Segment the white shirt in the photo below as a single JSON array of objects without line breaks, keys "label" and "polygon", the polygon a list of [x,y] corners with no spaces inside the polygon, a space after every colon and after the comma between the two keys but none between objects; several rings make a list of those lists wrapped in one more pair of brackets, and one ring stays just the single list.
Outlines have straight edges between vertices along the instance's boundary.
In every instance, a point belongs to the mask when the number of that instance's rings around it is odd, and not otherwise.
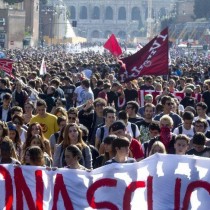
[{"label": "white shirt", "polygon": [[137,125],[133,123],[134,124],[136,128],[135,131],[135,135],[133,133],[131,126],[131,124],[132,123],[128,122],[126,127],[126,131],[129,133],[132,138],[134,138],[134,135],[135,137],[136,139],[140,134],[140,132]]},{"label": "white shirt", "polygon": [[192,125],[191,128],[189,130],[185,129],[183,125],[182,126],[182,133],[179,133],[179,128],[178,127],[174,129],[173,133],[177,135],[179,134],[183,134],[187,135],[190,139],[194,136],[194,130]]},{"label": "white shirt", "polygon": [[7,120],[8,113],[9,109],[6,109],[2,108],[2,121],[6,122]]}]

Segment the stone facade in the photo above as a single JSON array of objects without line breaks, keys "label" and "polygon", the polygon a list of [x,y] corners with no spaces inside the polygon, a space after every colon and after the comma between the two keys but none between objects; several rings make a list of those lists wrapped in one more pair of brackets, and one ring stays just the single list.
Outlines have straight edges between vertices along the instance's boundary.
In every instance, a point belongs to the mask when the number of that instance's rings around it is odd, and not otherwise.
[{"label": "stone facade", "polygon": [[[77,26],[75,29],[78,36],[86,37],[90,41],[94,39],[105,39],[112,33],[116,34],[119,39],[126,40],[131,39],[142,36],[146,34],[146,29],[147,23],[146,21],[148,2],[147,0],[63,0],[65,5],[67,6],[67,10],[69,11],[71,20],[77,21]],[[175,0],[152,0],[153,16],[154,18],[158,18],[159,12],[162,7],[169,11],[174,7]]]}]

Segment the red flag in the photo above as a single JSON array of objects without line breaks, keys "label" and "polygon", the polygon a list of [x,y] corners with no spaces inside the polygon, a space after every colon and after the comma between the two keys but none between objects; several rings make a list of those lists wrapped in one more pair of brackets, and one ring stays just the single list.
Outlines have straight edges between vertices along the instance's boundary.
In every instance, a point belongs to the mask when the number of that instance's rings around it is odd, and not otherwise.
[{"label": "red flag", "polygon": [[149,43],[136,53],[126,58],[121,59],[124,64],[125,62],[126,69],[122,68],[120,69],[119,78],[121,82],[128,81],[135,79],[143,75],[166,75],[169,73],[168,62],[168,29],[166,28],[158,35],[149,42]]},{"label": "red flag", "polygon": [[9,59],[0,59],[0,70],[2,70],[10,75],[12,75],[12,67],[13,61]]},{"label": "red flag", "polygon": [[122,50],[114,34],[112,34],[109,39],[108,39],[104,45],[104,49],[105,48],[111,52],[111,54],[113,54],[115,56],[120,56],[122,54]]}]

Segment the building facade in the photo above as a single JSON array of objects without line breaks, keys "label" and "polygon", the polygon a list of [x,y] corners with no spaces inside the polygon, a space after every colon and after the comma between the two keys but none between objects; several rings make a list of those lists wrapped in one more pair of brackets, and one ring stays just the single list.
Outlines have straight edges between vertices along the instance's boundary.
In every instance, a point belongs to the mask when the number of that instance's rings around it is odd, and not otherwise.
[{"label": "building facade", "polygon": [[[145,36],[147,31],[148,9],[148,0],[63,0],[64,4],[66,5],[69,12],[70,18],[72,21],[76,21],[76,32],[78,36],[86,37],[90,41],[102,39],[107,39],[108,36],[113,33],[119,38],[123,40],[132,40],[138,37]],[[173,9],[175,2],[174,0],[150,0],[152,7],[152,16],[154,23],[152,24],[157,24],[161,11],[165,11],[166,14]]]}]

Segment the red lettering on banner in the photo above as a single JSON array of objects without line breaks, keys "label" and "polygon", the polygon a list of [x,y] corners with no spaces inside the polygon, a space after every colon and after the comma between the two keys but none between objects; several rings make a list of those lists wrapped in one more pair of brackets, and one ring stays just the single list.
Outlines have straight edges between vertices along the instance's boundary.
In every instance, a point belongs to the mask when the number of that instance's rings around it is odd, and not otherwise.
[{"label": "red lettering on banner", "polygon": [[152,176],[148,176],[147,181],[147,200],[148,210],[153,210],[153,178]]},{"label": "red lettering on banner", "polygon": [[183,203],[183,207],[182,210],[188,210],[189,205],[190,201],[190,198],[193,191],[197,188],[202,188],[206,190],[210,195],[210,183],[209,183],[205,181],[195,181],[191,183],[190,183],[187,188],[184,199]]},{"label": "red lettering on banner", "polygon": [[106,201],[102,202],[99,203],[95,202],[95,197],[94,195],[96,190],[101,187],[116,187],[117,183],[117,180],[113,179],[105,178],[107,179],[102,179],[97,181],[91,185],[87,191],[86,198],[87,196],[87,200],[91,208],[92,207],[94,209],[103,209],[118,210],[118,207],[112,203]]},{"label": "red lettering on banner", "polygon": [[52,210],[57,210],[57,205],[59,193],[60,191],[63,199],[63,200],[65,208],[69,210],[73,210],[73,206],[71,200],[69,196],[66,188],[64,183],[62,174],[58,174],[56,175],[54,191],[53,204]]},{"label": "red lettering on banner", "polygon": [[133,181],[135,182],[131,182],[126,188],[123,200],[123,209],[128,210],[132,209],[131,208],[131,205],[130,207],[132,193],[138,188],[144,188],[146,186],[144,181]]},{"label": "red lettering on banner", "polygon": [[13,192],[12,179],[9,172],[2,166],[0,166],[0,172],[5,180],[5,192],[6,190],[5,195],[5,210],[11,210],[14,208],[12,207],[13,201]]},{"label": "red lettering on banner", "polygon": [[24,208],[23,203],[23,194],[24,194],[27,204],[30,210],[43,210],[43,193],[44,189],[42,177],[42,172],[41,170],[37,170],[35,173],[36,183],[36,204],[35,204],[30,190],[28,186],[22,173],[22,169],[18,167],[14,169],[14,174],[16,190],[16,209],[21,210],[25,209]]},{"label": "red lettering on banner", "polygon": [[174,199],[174,210],[180,210],[180,197],[181,183],[181,179],[179,178],[177,178],[175,183],[174,196],[175,194]]}]

